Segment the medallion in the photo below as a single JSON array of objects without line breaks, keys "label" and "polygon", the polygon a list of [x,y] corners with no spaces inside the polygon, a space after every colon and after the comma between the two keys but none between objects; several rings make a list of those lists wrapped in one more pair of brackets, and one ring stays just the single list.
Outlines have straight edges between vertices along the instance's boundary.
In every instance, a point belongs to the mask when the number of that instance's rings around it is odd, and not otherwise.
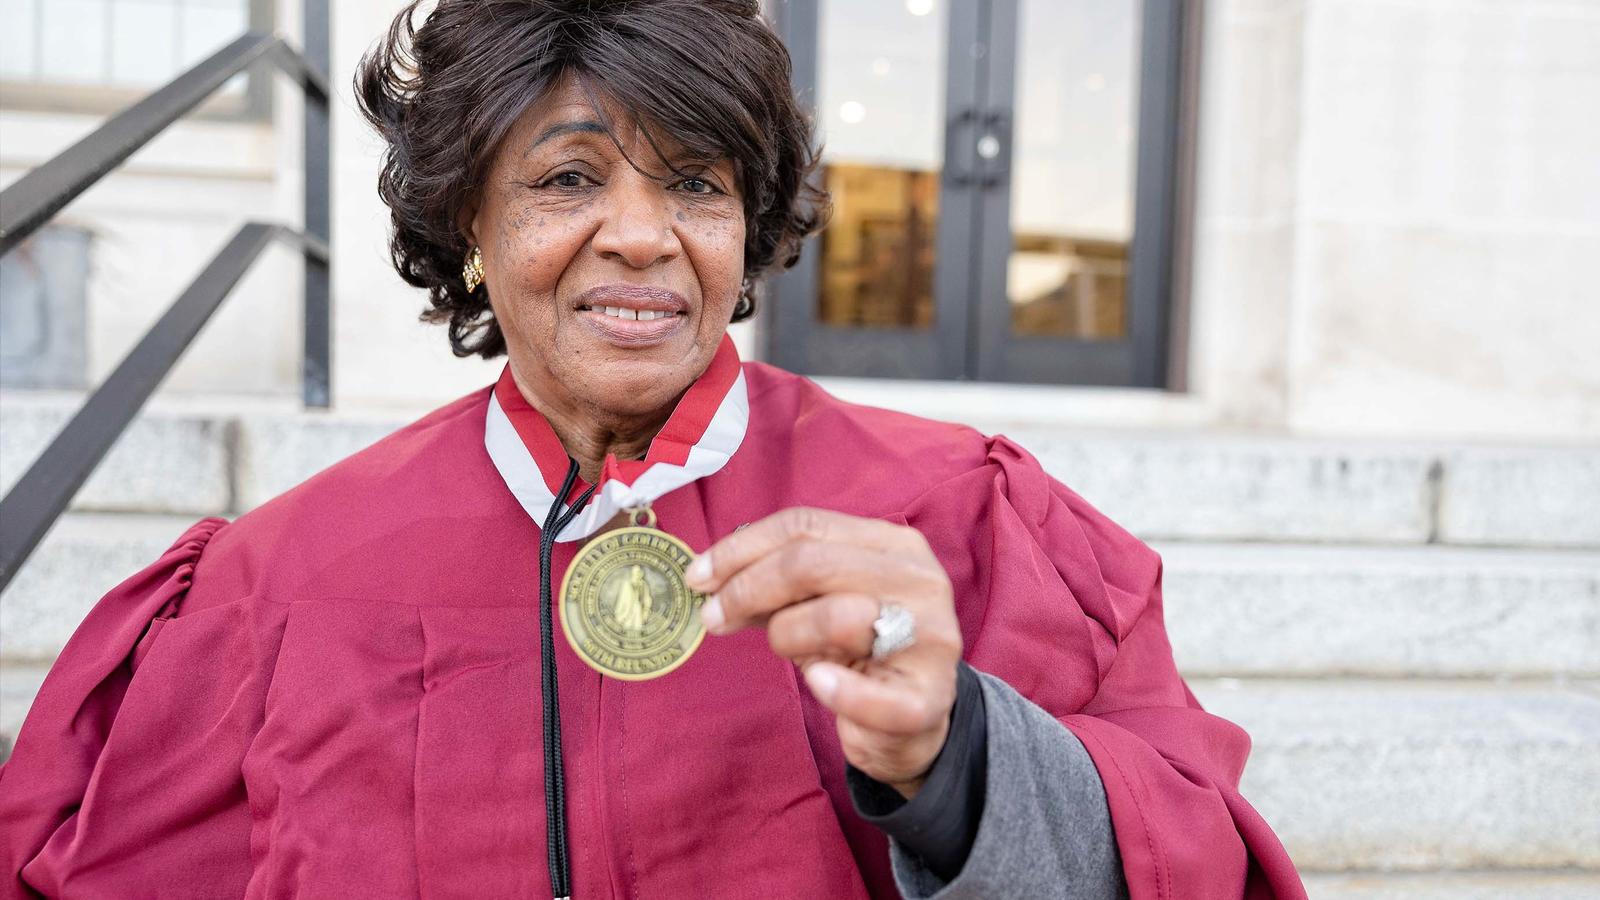
[{"label": "medallion", "polygon": [[630,510],[630,525],[602,534],[580,550],[566,572],[561,589],[560,615],[565,636],[580,658],[600,673],[623,680],[646,680],[664,675],[686,662],[705,636],[699,613],[705,596],[686,587],[683,573],[695,554],[681,540],[655,528],[655,513],[645,508]]}]

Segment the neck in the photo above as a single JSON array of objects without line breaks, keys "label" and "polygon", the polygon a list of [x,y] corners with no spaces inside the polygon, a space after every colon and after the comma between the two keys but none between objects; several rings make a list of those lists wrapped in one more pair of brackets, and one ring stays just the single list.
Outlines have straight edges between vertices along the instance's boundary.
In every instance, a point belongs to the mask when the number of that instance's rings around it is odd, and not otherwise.
[{"label": "neck", "polygon": [[661,409],[637,415],[622,414],[581,403],[570,397],[553,397],[557,392],[541,392],[533,390],[513,363],[512,375],[520,393],[548,422],[568,455],[578,463],[580,477],[590,484],[598,483],[605,459],[612,455],[621,460],[643,459],[655,437],[670,417],[677,400]]}]

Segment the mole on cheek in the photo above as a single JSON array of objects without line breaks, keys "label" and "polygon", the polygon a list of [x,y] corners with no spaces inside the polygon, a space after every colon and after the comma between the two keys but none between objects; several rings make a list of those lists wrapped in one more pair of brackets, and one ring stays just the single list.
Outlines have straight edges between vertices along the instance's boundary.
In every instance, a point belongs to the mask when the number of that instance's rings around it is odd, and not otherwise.
[{"label": "mole on cheek", "polygon": [[680,210],[676,214],[676,220],[680,222],[687,221],[687,216],[685,212]]}]

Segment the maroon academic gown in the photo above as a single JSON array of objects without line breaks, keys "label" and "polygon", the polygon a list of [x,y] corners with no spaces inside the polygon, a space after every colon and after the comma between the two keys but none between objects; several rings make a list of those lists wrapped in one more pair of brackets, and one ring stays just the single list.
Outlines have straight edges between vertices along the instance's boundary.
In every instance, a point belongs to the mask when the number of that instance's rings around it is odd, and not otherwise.
[{"label": "maroon academic gown", "polygon": [[[486,414],[495,396],[549,482],[558,485],[566,461],[548,426],[504,380],[439,410],[235,521],[200,521],[155,563],[110,592],[85,619],[46,679],[0,777],[0,894],[87,897],[527,897],[549,896],[539,694],[537,526],[486,449]],[[740,364],[729,342],[685,398],[644,462],[607,463],[607,480],[636,483],[652,462],[689,460],[722,394],[742,388],[749,408],[731,459],[654,501],[660,524],[700,551],[741,524],[802,504],[909,524],[924,533],[952,579],[968,659],[1054,715],[1087,746],[1102,778],[1132,898],[1304,897],[1281,843],[1236,790],[1249,745],[1243,730],[1202,710],[1175,670],[1162,620],[1159,556],[1043,472],[1034,457],[1002,437],[838,401],[807,380],[761,364]],[[575,898],[835,898],[896,896],[884,836],[853,813],[832,718],[757,629],[707,640],[681,669],[651,682],[603,679],[556,637]],[[556,585],[580,542],[555,545]]]}]

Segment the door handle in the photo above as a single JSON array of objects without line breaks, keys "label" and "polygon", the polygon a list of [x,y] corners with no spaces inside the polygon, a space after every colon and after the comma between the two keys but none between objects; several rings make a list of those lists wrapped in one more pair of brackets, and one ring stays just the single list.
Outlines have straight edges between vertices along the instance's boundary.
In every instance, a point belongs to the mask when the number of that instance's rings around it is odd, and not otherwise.
[{"label": "door handle", "polygon": [[974,108],[967,108],[950,117],[947,122],[945,134],[944,181],[951,186],[965,186],[977,183],[975,147],[973,135],[980,120],[979,111]]}]

